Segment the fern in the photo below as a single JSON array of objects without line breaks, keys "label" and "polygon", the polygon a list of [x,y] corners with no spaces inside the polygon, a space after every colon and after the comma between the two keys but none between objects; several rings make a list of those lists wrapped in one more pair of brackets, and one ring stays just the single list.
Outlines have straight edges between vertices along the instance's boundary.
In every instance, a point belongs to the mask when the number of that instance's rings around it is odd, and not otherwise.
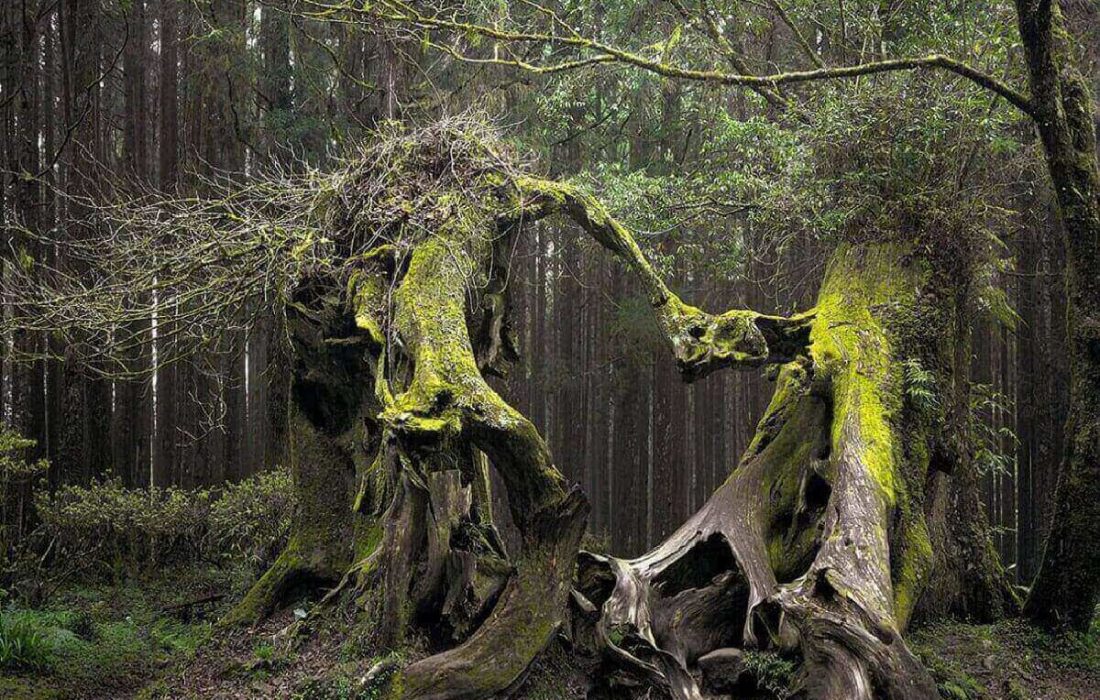
[{"label": "fern", "polygon": [[935,412],[940,407],[936,385],[935,376],[932,372],[925,369],[917,358],[908,358],[902,362],[904,372],[905,392],[908,398],[919,411],[927,413]]}]

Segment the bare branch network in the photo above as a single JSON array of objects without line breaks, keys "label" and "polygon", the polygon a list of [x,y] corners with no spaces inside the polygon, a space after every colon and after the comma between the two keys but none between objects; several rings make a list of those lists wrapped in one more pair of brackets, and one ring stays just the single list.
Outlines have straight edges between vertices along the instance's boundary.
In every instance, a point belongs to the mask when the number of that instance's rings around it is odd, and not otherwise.
[{"label": "bare branch network", "polygon": [[[447,212],[440,209],[440,202],[484,206],[480,193],[466,190],[477,173],[510,172],[517,167],[510,154],[495,151],[500,142],[491,128],[473,117],[454,117],[416,131],[390,125],[331,171],[275,169],[245,184],[231,180],[205,181],[199,188],[209,195],[174,197],[147,191],[94,199],[69,197],[72,209],[85,211],[77,238],[64,231],[36,231],[13,225],[8,271],[0,292],[0,302],[11,311],[0,320],[2,332],[48,333],[69,356],[79,356],[94,372],[115,377],[137,377],[153,371],[134,362],[137,353],[156,339],[159,368],[201,353],[239,352],[232,344],[233,331],[246,334],[264,319],[282,312],[296,287],[306,279],[340,283],[344,269],[372,249],[391,243],[400,257],[430,233]],[[20,360],[35,359],[51,352],[24,350]]]}]

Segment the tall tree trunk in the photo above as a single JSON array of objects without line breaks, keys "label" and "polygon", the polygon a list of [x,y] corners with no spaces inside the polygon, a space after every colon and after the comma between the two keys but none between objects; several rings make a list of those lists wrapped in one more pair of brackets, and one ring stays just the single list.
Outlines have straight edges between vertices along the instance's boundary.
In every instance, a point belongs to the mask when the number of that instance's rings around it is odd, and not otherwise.
[{"label": "tall tree trunk", "polygon": [[1025,53],[1033,107],[1063,225],[1067,254],[1070,373],[1070,413],[1066,428],[1065,454],[1056,497],[1054,520],[1038,574],[1025,610],[1034,619],[1052,625],[1066,625],[1082,631],[1089,628],[1100,591],[1100,241],[1100,172],[1098,168],[1092,100],[1086,79],[1074,63],[1072,44],[1057,4],[1048,0],[1017,0],[1020,33]]},{"label": "tall tree trunk", "polygon": [[[70,195],[68,215],[68,235],[75,238],[87,237],[90,224],[84,200],[95,195],[95,178],[103,153],[100,130],[99,85],[103,33],[100,5],[94,0],[69,0],[61,4],[62,46],[67,49],[67,60],[64,66],[66,89],[65,96],[66,128],[73,130],[66,170],[66,192]],[[65,411],[58,452],[59,471],[70,478],[85,480],[99,476],[110,466],[110,396],[108,382],[92,376],[74,360],[65,363],[62,400]]]},{"label": "tall tree trunk", "polygon": [[[177,0],[159,0],[159,45],[160,49],[158,71],[157,182],[161,191],[167,193],[175,192],[178,185],[179,139],[178,96],[179,67],[178,44],[179,40]],[[163,486],[174,482],[179,476],[175,473],[179,396],[176,364],[165,363],[165,358],[171,354],[171,341],[166,341],[172,331],[165,321],[167,312],[155,321],[158,335],[153,351],[157,357],[154,378],[155,405],[153,454],[149,480],[151,485]],[[170,299],[157,299],[158,303],[168,312]]]},{"label": "tall tree trunk", "polygon": [[[126,44],[123,57],[124,108],[123,113],[123,161],[126,174],[139,186],[144,186],[149,166],[147,126],[147,62],[148,32],[144,0],[135,0],[125,18]],[[148,483],[148,474],[151,424],[149,418],[152,408],[144,381],[123,378],[115,381],[115,407],[112,418],[112,468],[131,484]],[[137,341],[127,369],[137,375],[142,373],[150,361],[148,344],[141,339],[150,332],[149,324],[136,322],[119,331],[131,334]]]}]

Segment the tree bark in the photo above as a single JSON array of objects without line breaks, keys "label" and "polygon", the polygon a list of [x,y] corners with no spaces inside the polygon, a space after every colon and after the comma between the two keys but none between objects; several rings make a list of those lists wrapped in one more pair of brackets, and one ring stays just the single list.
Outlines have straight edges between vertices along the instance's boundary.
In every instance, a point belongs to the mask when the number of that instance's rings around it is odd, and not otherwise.
[{"label": "tree bark", "polygon": [[[97,168],[102,161],[102,154],[99,75],[103,40],[100,2],[69,0],[60,5],[61,44],[67,59],[63,68],[66,129],[73,130],[65,171],[65,191],[70,195],[67,227],[69,236],[76,239],[89,236],[87,211],[84,202],[95,194]],[[65,414],[57,450],[58,472],[67,477],[85,481],[100,475],[110,467],[110,400],[109,385],[105,380],[92,377],[74,361],[65,361],[61,391]]]},{"label": "tree bark", "polygon": [[[224,622],[253,622],[287,599],[301,583],[327,585],[353,592],[389,649],[400,648],[413,626],[425,632],[434,654],[400,669],[388,684],[395,698],[490,697],[516,684],[564,618],[575,557],[588,508],[578,490],[567,491],[536,428],[491,389],[482,375],[499,371],[499,361],[514,356],[505,319],[503,255],[519,228],[513,223],[458,209],[443,219],[435,234],[403,252],[389,244],[373,248],[344,280],[315,280],[299,288],[289,308],[295,363],[291,394],[290,463],[301,502],[290,546]],[[489,485],[483,454],[501,479],[520,539],[518,551],[507,552],[492,524]]]},{"label": "tree bark", "polygon": [[677,698],[703,698],[695,662],[706,653],[725,647],[800,649],[803,658],[802,691],[812,698],[936,698],[936,686],[904,644],[902,634],[932,572],[934,559],[924,511],[933,469],[931,454],[945,417],[943,408],[917,402],[907,387],[905,363],[917,361],[934,374],[940,391],[951,384],[954,359],[941,354],[953,344],[958,308],[945,275],[903,243],[844,244],[834,253],[813,314],[805,353],[780,365],[776,392],[740,465],[694,516],[657,548],[632,561],[583,554],[579,592],[601,611],[593,634],[626,674],[660,685]]},{"label": "tree bark", "polygon": [[[398,648],[412,626],[426,631],[433,654],[395,672],[388,683],[392,697],[486,699],[513,687],[562,621],[587,508],[578,492],[567,492],[534,425],[500,398],[483,379],[509,351],[501,263],[522,223],[564,213],[618,258],[640,283],[683,377],[693,381],[725,368],[777,367],[777,391],[741,464],[695,516],[653,551],[635,560],[586,555],[574,604],[596,614],[590,636],[627,672],[683,698],[703,697],[694,671],[700,655],[734,645],[802,651],[804,692],[813,698],[932,698],[936,688],[901,638],[935,564],[926,516],[934,459],[949,415],[947,395],[957,384],[955,349],[965,295],[957,262],[964,249],[883,235],[837,247],[814,310],[788,318],[738,310],[712,315],[679,300],[648,264],[631,234],[595,200],[568,186],[522,176],[492,176],[496,216],[448,204],[433,234],[408,245],[378,245],[358,257],[347,279],[315,280],[297,290],[290,306],[296,365],[292,390],[291,464],[303,500],[292,544],[229,620],[252,621],[283,601],[297,580],[334,583],[370,611],[387,647]],[[506,551],[491,524],[479,454],[484,454],[501,479],[520,539],[518,551]]]},{"label": "tree bark", "polygon": [[1068,626],[1084,632],[1089,628],[1100,592],[1100,244],[1100,172],[1098,168],[1092,100],[1086,79],[1072,60],[1074,49],[1057,4],[1046,0],[1017,0],[1019,27],[1025,55],[1037,129],[1041,137],[1065,235],[1068,270],[1067,290],[1070,344],[1070,405],[1064,457],[1057,492],[1053,525],[1044,549],[1043,559],[1024,611],[1030,617],[1050,626]]}]

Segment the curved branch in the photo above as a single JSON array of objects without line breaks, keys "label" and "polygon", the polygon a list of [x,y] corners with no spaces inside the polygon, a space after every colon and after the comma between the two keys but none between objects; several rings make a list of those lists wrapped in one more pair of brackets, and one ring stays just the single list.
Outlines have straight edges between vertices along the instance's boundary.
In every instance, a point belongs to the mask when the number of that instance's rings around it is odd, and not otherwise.
[{"label": "curved branch", "polygon": [[531,177],[520,177],[513,180],[520,199],[508,216],[529,220],[559,213],[566,215],[621,260],[640,282],[655,312],[660,328],[671,345],[679,370],[688,382],[725,367],[753,368],[768,364],[784,363],[805,352],[813,314],[800,314],[790,317],[765,315],[751,310],[731,310],[716,316],[687,304],[669,289],[647,260],[630,231],[612,216],[597,199],[572,186]]}]

